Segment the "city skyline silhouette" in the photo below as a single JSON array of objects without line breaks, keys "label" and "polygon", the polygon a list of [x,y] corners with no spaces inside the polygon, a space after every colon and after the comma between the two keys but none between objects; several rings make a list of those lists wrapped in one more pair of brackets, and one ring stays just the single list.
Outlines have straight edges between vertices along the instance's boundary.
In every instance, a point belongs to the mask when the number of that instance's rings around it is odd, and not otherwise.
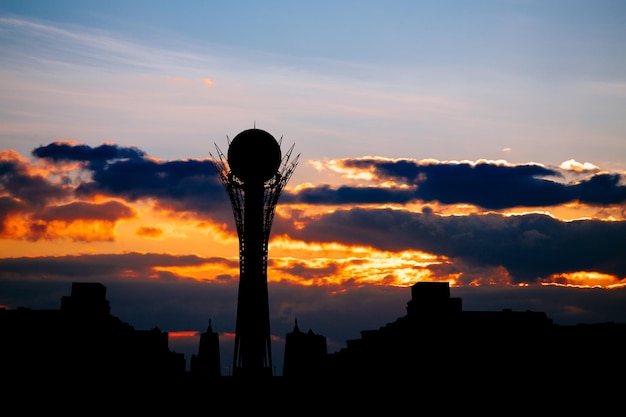
[{"label": "city skyline silhouette", "polygon": [[[572,386],[624,375],[625,361],[606,361],[606,352],[620,344],[626,331],[626,324],[613,322],[567,326],[557,325],[543,312],[502,310],[498,311],[467,311],[462,309],[462,299],[452,296],[448,282],[418,282],[411,287],[411,297],[406,306],[407,314],[376,329],[361,330],[361,338],[346,341],[347,345],[338,352],[327,353],[324,334],[300,330],[296,320],[293,330],[286,335],[285,375],[260,375],[252,379],[220,375],[218,334],[210,324],[201,337],[197,355],[193,354],[191,371],[185,371],[185,356],[168,348],[167,334],[156,327],[150,330],[135,329],[111,313],[105,287],[98,283],[73,282],[70,296],[62,296],[60,310],[0,309],[0,330],[4,337],[0,357],[3,375],[8,383],[3,391],[22,399],[31,394],[46,397],[73,393],[85,401],[101,402],[103,409],[122,405],[157,411],[177,406],[179,410],[194,409],[202,399],[220,399],[220,407],[252,394],[286,400],[313,396],[315,402],[310,409],[322,411],[331,405],[354,411],[382,407],[390,413],[407,406],[403,402],[415,396],[423,401],[440,401],[450,395],[458,401],[475,401],[479,403],[450,404],[448,411],[479,409],[488,412],[502,410],[503,401],[524,401],[517,405],[518,411],[543,407],[544,411],[588,410],[599,414],[615,408],[613,396],[622,389],[615,386],[587,386],[581,399],[571,392]],[[375,396],[365,401],[359,391],[375,390]],[[143,398],[134,390],[139,387],[148,392]]]}]

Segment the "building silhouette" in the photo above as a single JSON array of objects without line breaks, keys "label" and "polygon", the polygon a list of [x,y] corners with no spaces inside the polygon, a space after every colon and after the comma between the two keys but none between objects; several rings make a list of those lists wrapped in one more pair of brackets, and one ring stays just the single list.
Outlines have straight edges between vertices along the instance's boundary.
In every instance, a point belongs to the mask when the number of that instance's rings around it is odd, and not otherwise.
[{"label": "building silhouette", "polygon": [[212,379],[221,376],[220,347],[219,346],[219,334],[212,329],[211,320],[206,331],[200,334],[198,353],[191,356],[190,361],[190,369],[191,375],[197,379]]},{"label": "building silhouette", "polygon": [[435,402],[447,410],[508,413],[510,407],[532,413],[549,410],[561,414],[568,408],[599,416],[607,406],[612,415],[621,394],[621,381],[626,374],[626,362],[619,350],[626,335],[626,324],[612,323],[557,325],[544,313],[528,311],[463,311],[461,298],[451,297],[448,282],[418,282],[412,286],[406,315],[376,329],[362,330],[360,338],[346,341],[346,346],[335,352],[326,353],[326,337],[312,331],[302,332],[296,320],[293,330],[285,336],[284,374],[265,379],[260,385],[256,379],[219,376],[218,334],[209,326],[201,336],[197,355],[192,356],[190,371],[186,372],[184,355],[168,350],[167,334],[156,327],[151,330],[137,330],[110,314],[105,286],[95,283],[72,283],[72,295],[62,297],[61,310],[0,309],[0,370],[3,380],[4,404],[23,403],[34,396],[44,410],[68,410],[68,392],[79,401],[90,401],[90,410],[115,412],[130,405],[143,412],[184,411],[192,412],[212,401],[232,408],[249,394],[268,401],[307,401],[307,411],[322,413],[339,406],[342,412],[379,411],[394,414],[403,412],[407,403],[424,408]]},{"label": "building silhouette", "polygon": [[296,318],[293,331],[285,335],[285,347],[283,365],[283,376],[288,378],[292,377],[299,378],[314,378],[323,377],[326,372],[327,345],[325,336],[314,333],[310,328],[308,332],[303,332],[299,329],[297,320]]},{"label": "building silhouette", "polygon": [[[503,310],[499,311],[463,311],[461,298],[451,297],[448,282],[418,282],[411,287],[411,298],[407,304],[407,314],[375,330],[362,330],[360,338],[346,341],[346,347],[327,355],[326,377],[330,381],[348,381],[352,384],[378,385],[382,381],[405,380],[409,375],[425,384],[448,384],[477,379],[488,382],[492,390],[500,392],[523,390],[539,384],[587,383],[592,380],[605,377],[609,366],[611,373],[621,378],[626,375],[626,361],[620,358],[610,361],[604,360],[626,335],[626,324],[606,323],[567,325],[555,324],[544,312]],[[477,387],[467,386],[467,391]]]},{"label": "building silhouette", "polygon": [[169,350],[168,344],[168,334],[157,327],[150,330],[139,330],[110,314],[110,306],[106,296],[106,287],[99,283],[73,282],[70,296],[62,296],[60,310],[37,310],[21,307],[14,310],[0,309],[0,332],[2,339],[0,346],[0,372],[6,380],[23,381],[35,381],[58,378],[62,376],[76,380],[90,381],[103,378],[123,378],[127,380],[143,380],[164,381],[183,375],[185,371],[185,356]]},{"label": "building silhouette", "polygon": [[297,159],[290,161],[293,145],[284,158],[281,153],[280,144],[269,132],[254,128],[240,132],[229,144],[227,157],[216,147],[219,158],[214,158],[215,167],[230,198],[239,239],[239,249],[240,269],[234,351],[233,376],[272,376],[272,361],[267,277],[268,243],[275,210],[279,197],[297,164]]}]

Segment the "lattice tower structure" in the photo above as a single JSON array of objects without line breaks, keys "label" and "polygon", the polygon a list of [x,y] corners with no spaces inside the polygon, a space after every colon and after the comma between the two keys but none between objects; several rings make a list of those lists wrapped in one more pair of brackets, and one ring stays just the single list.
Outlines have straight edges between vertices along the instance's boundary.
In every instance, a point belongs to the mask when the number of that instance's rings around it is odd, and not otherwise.
[{"label": "lattice tower structure", "polygon": [[[253,376],[272,375],[272,361],[267,277],[268,247],[272,224],[277,204],[281,194],[298,163],[299,155],[292,159],[293,144],[282,157],[280,151],[282,136],[278,142],[267,132],[254,128],[240,133],[232,141],[228,140],[229,151],[227,158],[216,144],[217,158],[211,155],[218,175],[230,199],[239,240],[239,253],[240,275],[237,305],[237,312],[233,366],[233,376]],[[273,140],[278,151],[269,149],[271,156],[266,159],[278,158],[273,162],[263,161],[269,151],[264,147],[260,148],[252,141],[258,138],[264,140]],[[245,135],[245,141],[241,139]],[[274,145],[270,142],[270,148]]]}]

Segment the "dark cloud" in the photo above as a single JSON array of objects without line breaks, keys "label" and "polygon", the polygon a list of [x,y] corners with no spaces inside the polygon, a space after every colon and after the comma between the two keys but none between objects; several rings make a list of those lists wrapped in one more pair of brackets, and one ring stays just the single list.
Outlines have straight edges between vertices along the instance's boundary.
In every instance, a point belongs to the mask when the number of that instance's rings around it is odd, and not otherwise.
[{"label": "dark cloud", "polygon": [[103,203],[97,203],[75,202],[59,206],[47,207],[32,217],[39,220],[52,221],[58,220],[66,222],[71,222],[77,220],[100,220],[114,222],[120,219],[126,219],[135,217],[135,210],[128,206],[116,201],[111,201]]},{"label": "dark cloud", "polygon": [[616,174],[601,173],[593,176],[588,180],[582,182],[574,186],[576,198],[579,202],[590,204],[620,204],[626,202],[626,187],[619,184],[624,181],[620,175]]},{"label": "dark cloud", "polygon": [[56,162],[77,161],[86,163],[84,168],[92,173],[92,180],[78,185],[75,190],[76,196],[87,197],[99,194],[123,198],[129,201],[135,201],[143,199],[154,199],[162,208],[181,212],[194,212],[200,215],[212,215],[219,218],[224,222],[231,220],[228,196],[217,174],[213,161],[189,159],[163,162],[147,157],[144,152],[134,147],[120,147],[109,143],[94,148],[87,145],[58,142],[40,147],[33,151],[34,156]]},{"label": "dark cloud", "polygon": [[556,176],[556,172],[534,165],[504,166],[485,163],[480,163],[475,165],[465,164],[439,164],[417,165],[419,173],[414,179],[417,186],[416,198],[427,202],[436,201],[446,204],[468,203],[489,209],[500,209],[521,206],[547,206],[559,204],[568,200],[566,189],[561,184],[543,179],[538,176]]},{"label": "dark cloud", "polygon": [[[234,230],[232,212],[227,194],[211,160],[185,160],[162,162],[146,157],[144,152],[136,148],[128,148],[107,144],[96,147],[58,142],[35,149],[32,155],[54,163],[73,162],[83,162],[82,169],[91,175],[88,181],[81,180],[84,176],[73,177],[53,175],[49,178],[29,173],[32,167],[16,155],[8,154],[0,161],[0,193],[4,193],[0,206],[0,229],[5,234],[11,234],[7,223],[9,214],[21,212],[25,225],[15,237],[35,240],[58,236],[43,223],[50,220],[72,221],[76,219],[113,221],[133,216],[131,209],[120,202],[100,204],[91,204],[87,202],[73,202],[56,206],[52,204],[78,198],[85,200],[95,196],[106,196],[123,199],[132,202],[143,199],[152,199],[160,209],[193,214],[200,217],[210,218]],[[87,235],[73,235],[74,239],[89,240]]]},{"label": "dark cloud", "polygon": [[626,259],[623,255],[626,244],[626,222],[607,222],[592,220],[563,222],[546,215],[536,214],[513,216],[504,216],[496,214],[459,216],[437,216],[427,213],[414,213],[391,209],[369,210],[355,209],[338,211],[320,217],[300,229],[294,229],[290,234],[293,238],[309,242],[339,242],[347,244],[366,245],[383,250],[396,251],[415,249],[462,260],[469,265],[492,267],[502,266],[508,271],[515,282],[535,282],[552,274],[582,271],[595,271],[626,278]]},{"label": "dark cloud", "polygon": [[0,191],[8,194],[18,199],[27,206],[34,208],[42,207],[51,202],[65,198],[71,195],[71,191],[62,186],[50,183],[47,179],[40,175],[34,175],[29,173],[26,166],[23,162],[16,160],[0,160]]},{"label": "dark cloud", "polygon": [[358,187],[342,186],[335,188],[328,185],[321,185],[321,186],[306,188],[296,193],[291,193],[287,192],[281,198],[281,203],[298,203],[326,205],[365,204],[383,204],[388,203],[405,204],[415,200],[416,198],[414,189],[410,190],[397,188],[367,187]]},{"label": "dark cloud", "polygon": [[304,262],[294,261],[290,262],[288,267],[275,266],[270,259],[269,265],[275,269],[299,278],[306,281],[312,279],[329,277],[337,274],[340,269],[336,262],[330,261],[326,262],[324,265],[316,267],[311,267]]},{"label": "dark cloud", "polygon": [[592,205],[620,204],[626,202],[626,186],[620,185],[623,181],[620,175],[600,173],[572,184],[554,181],[547,178],[563,178],[561,171],[532,164],[510,165],[489,162],[471,163],[447,163],[404,160],[392,160],[359,158],[342,160],[341,164],[346,168],[356,169],[374,173],[380,182],[392,181],[401,183],[404,187],[355,187],[343,186],[336,188],[324,185],[304,189],[296,193],[286,195],[283,201],[313,204],[326,204],[407,203],[412,201],[437,202],[445,204],[471,204],[488,209],[501,209],[517,207],[541,207],[558,205],[577,201]]},{"label": "dark cloud", "polygon": [[[232,269],[238,267],[238,262],[224,258],[214,257],[205,258],[194,255],[172,255],[168,254],[142,253],[130,252],[132,253],[116,254],[73,255],[53,257],[21,257],[0,259],[0,276],[11,277],[18,279],[61,278],[71,281],[76,279],[89,281],[108,282],[129,279],[148,279],[153,283],[160,277],[169,279],[175,276],[166,274],[162,275],[163,271],[157,271],[155,267],[194,266],[209,264],[220,264]],[[182,275],[176,279],[186,279]]]},{"label": "dark cloud", "polygon": [[57,162],[70,161],[86,162],[88,165],[95,166],[103,165],[107,161],[123,159],[140,159],[146,156],[144,152],[135,147],[122,147],[112,144],[104,144],[97,147],[93,147],[82,144],[77,144],[66,142],[55,142],[48,145],[39,147],[33,150],[32,154],[39,158],[46,159]]},{"label": "dark cloud", "polygon": [[[296,192],[285,191],[280,200],[281,204],[298,203],[325,205],[407,203],[421,201],[448,204],[471,204],[487,209],[501,209],[517,207],[544,207],[579,201],[591,205],[619,204],[626,202],[626,189],[619,174],[598,173],[575,183],[566,183],[553,180],[563,178],[562,172],[535,164],[510,165],[485,161],[477,163],[453,163],[432,161],[388,160],[377,158],[358,158],[339,161],[344,167],[374,173],[379,182],[391,181],[401,184],[394,187],[362,187],[342,186],[334,188],[328,185],[306,188]],[[216,216],[223,223],[231,223],[228,197],[217,174],[212,160],[183,160],[162,162],[149,158],[139,149],[104,145],[93,147],[58,142],[33,150],[35,156],[55,161],[79,161],[87,163],[85,168],[92,172],[92,180],[78,185],[75,190],[78,197],[102,194],[129,200],[153,199],[164,208],[176,211]],[[49,190],[38,197],[68,191],[48,184],[43,178],[27,177],[32,183],[31,188],[48,186]],[[11,190],[22,189],[16,183]]]},{"label": "dark cloud", "polygon": [[194,212],[205,215],[223,213],[229,204],[227,195],[216,173],[215,168],[210,160],[199,161],[193,160],[162,162],[145,159],[135,159],[112,162],[104,164],[93,171],[93,181],[81,184],[76,191],[77,196],[85,196],[100,194],[124,198],[130,201],[136,201],[142,199],[155,199],[162,207],[183,212]]}]

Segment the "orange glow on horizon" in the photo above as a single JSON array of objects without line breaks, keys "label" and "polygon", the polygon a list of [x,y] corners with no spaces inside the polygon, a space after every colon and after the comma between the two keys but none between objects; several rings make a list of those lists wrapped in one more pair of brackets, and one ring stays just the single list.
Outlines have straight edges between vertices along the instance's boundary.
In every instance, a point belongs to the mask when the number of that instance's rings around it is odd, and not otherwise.
[{"label": "orange glow on horizon", "polygon": [[546,215],[564,222],[580,220],[593,220],[591,219],[606,221],[621,221],[626,220],[626,213],[620,205],[606,206],[600,208],[586,205],[576,202],[564,204],[557,206],[536,208],[522,207],[518,207],[514,209],[508,209],[496,213],[505,216],[511,216],[533,214],[541,214]]},{"label": "orange glow on horizon", "polygon": [[223,282],[227,279],[224,277],[232,277],[234,278],[239,276],[239,266],[230,268],[223,263],[205,263],[205,264],[194,266],[156,266],[152,269],[157,272],[168,272],[180,278],[189,278],[201,281]]},{"label": "orange glow on horizon", "polygon": [[541,285],[549,285],[573,287],[584,288],[602,288],[606,289],[626,287],[626,283],[621,282],[620,278],[614,275],[590,271],[577,271],[579,272],[557,274],[552,276],[549,278],[541,281]]},{"label": "orange glow on horizon", "polygon": [[174,331],[172,332],[168,332],[168,337],[175,338],[180,338],[195,337],[199,335],[199,332],[195,331]]},{"label": "orange glow on horizon", "polygon": [[511,276],[505,268],[501,266],[489,267],[481,268],[479,274],[472,274],[471,271],[453,273],[439,276],[438,281],[449,281],[451,286],[456,286],[460,287],[465,286],[477,287],[482,286],[496,285],[503,286],[513,286]]},{"label": "orange glow on horizon", "polygon": [[280,253],[271,257],[271,274],[268,273],[268,281],[287,281],[295,284],[320,286],[329,285],[371,285],[410,286],[416,282],[431,279],[432,273],[428,267],[445,262],[445,258],[419,251],[411,251],[393,252],[376,250],[368,247],[343,245],[335,242],[327,243],[294,241],[281,237],[271,241],[272,254]]}]

